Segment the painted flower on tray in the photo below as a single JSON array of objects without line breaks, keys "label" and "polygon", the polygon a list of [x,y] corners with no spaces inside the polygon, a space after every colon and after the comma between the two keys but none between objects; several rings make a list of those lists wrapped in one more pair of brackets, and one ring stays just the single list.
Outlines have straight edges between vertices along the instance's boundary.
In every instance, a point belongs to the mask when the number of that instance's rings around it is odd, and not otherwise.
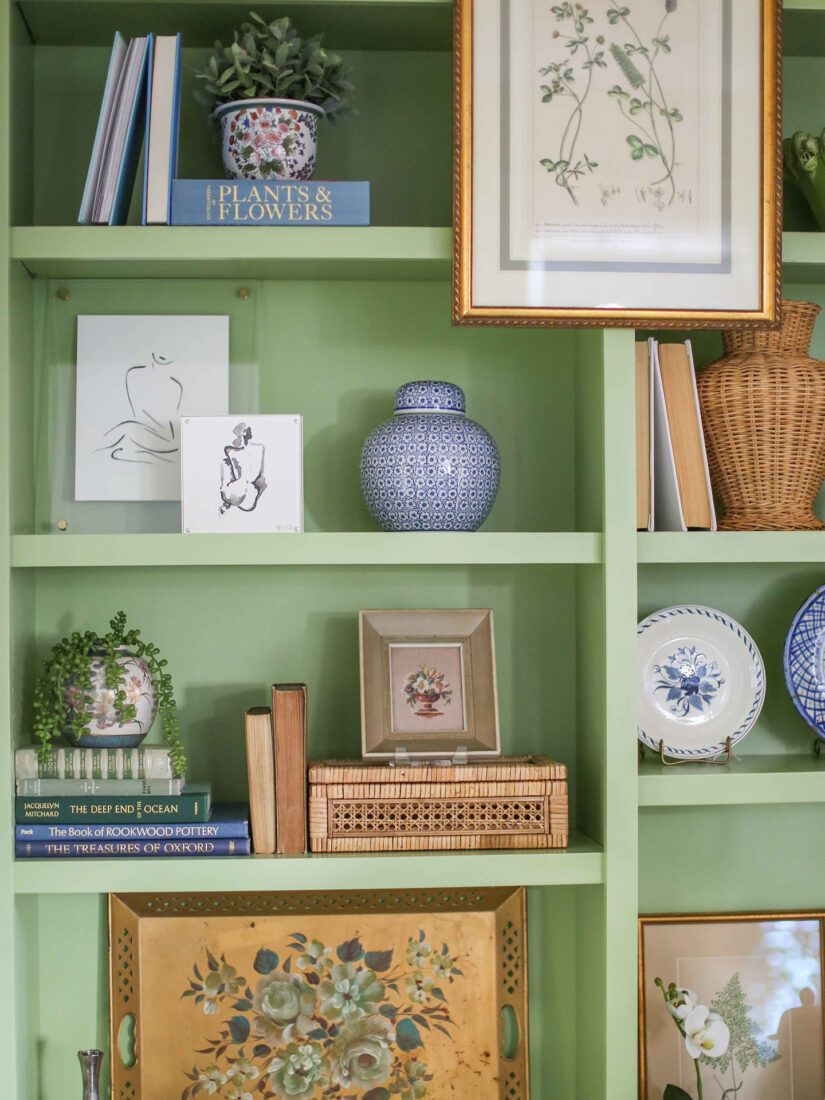
[{"label": "painted flower on tray", "polygon": [[384,998],[385,988],[370,969],[357,969],[354,963],[348,962],[333,967],[329,979],[320,983],[321,1005],[321,1012],[331,1020],[345,1020],[357,1019],[376,1012],[380,1001]]},{"label": "painted flower on tray", "polygon": [[368,950],[357,935],[333,949],[299,931],[291,933],[284,953],[262,945],[251,964],[259,979],[254,991],[227,960],[208,952],[205,978],[196,964],[183,997],[191,997],[208,1015],[217,1017],[196,1050],[206,1061],[188,1072],[180,1100],[195,1100],[201,1093],[229,1100],[256,1100],[260,1096],[276,1096],[284,1100],[391,1100],[423,1100],[432,1077],[423,1056],[428,1043],[451,1041],[453,1027],[448,998],[437,982],[452,983],[463,975],[446,943],[435,954],[422,931],[408,940],[406,963],[394,960],[394,950],[380,945]]},{"label": "painted flower on tray", "polygon": [[653,672],[657,679],[654,685],[654,693],[664,692],[664,702],[672,715],[683,718],[704,712],[712,703],[725,682],[717,663],[709,659],[694,646],[680,648],[666,658],[666,663],[653,666]]},{"label": "painted flower on tray", "polygon": [[414,1058],[407,1060],[388,1084],[389,1091],[400,1096],[400,1100],[420,1100],[427,1094],[427,1082],[431,1081],[433,1075],[427,1073],[427,1068],[426,1064]]},{"label": "painted flower on tray", "polygon": [[226,1074],[219,1070],[217,1065],[212,1065],[201,1070],[198,1076],[198,1081],[203,1091],[208,1095],[214,1095],[220,1087],[227,1083],[227,1078]]},{"label": "painted flower on tray", "polygon": [[360,1020],[343,1028],[331,1048],[332,1081],[345,1088],[370,1089],[383,1084],[389,1079],[392,1065],[391,1045],[394,1035],[392,1024],[382,1017]]},{"label": "painted flower on tray", "polygon": [[329,1083],[329,1061],[320,1045],[314,1042],[303,1043],[293,1042],[281,1051],[271,1062],[267,1068],[269,1075],[269,1082],[277,1095],[287,1100],[303,1100],[314,1095],[317,1089],[325,1090]]},{"label": "painted flower on tray", "polygon": [[298,1036],[307,1036],[314,1026],[312,1019],[317,1004],[317,993],[299,974],[292,975],[281,971],[266,975],[259,980],[252,1002],[252,1010],[256,1014],[253,1023],[254,1035],[272,1044],[291,1040]]},{"label": "painted flower on tray", "polygon": [[422,969],[426,967],[432,952],[430,945],[424,941],[419,941],[412,938],[408,939],[407,958],[410,965],[417,969]]}]

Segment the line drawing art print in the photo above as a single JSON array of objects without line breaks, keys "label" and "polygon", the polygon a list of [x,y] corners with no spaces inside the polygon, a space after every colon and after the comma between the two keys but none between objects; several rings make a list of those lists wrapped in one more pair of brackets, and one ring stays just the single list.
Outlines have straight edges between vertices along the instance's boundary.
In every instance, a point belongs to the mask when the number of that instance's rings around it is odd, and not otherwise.
[{"label": "line drawing art print", "polygon": [[253,431],[245,422],[239,422],[233,430],[233,442],[223,448],[223,458],[220,464],[220,499],[219,514],[224,515],[231,507],[246,512],[254,511],[262,494],[268,486],[264,474],[266,450],[263,444],[253,441]]},{"label": "line drawing art print", "polygon": [[114,315],[78,317],[75,461],[75,496],[76,500],[151,501],[180,499],[180,420],[183,415],[222,414],[228,412],[228,316]]},{"label": "line drawing art print", "polygon": [[232,416],[182,417],[181,424],[182,529],[187,534],[216,533],[297,533],[303,531],[302,418],[299,414],[236,414]]},{"label": "line drawing art print", "polygon": [[179,419],[183,393],[183,385],[171,372],[172,364],[170,360],[153,352],[150,363],[127,368],[123,379],[130,415],[127,419],[119,421],[104,433],[105,444],[97,450],[107,451],[112,461],[145,464],[172,463],[179,452]]}]

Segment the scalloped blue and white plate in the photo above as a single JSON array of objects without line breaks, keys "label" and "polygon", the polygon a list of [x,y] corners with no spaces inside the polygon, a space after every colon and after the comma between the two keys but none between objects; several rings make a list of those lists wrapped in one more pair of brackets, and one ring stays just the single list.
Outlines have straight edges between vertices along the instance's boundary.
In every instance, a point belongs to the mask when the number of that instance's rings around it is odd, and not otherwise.
[{"label": "scalloped blue and white plate", "polygon": [[765,672],[761,655],[751,636],[738,622],[718,610],[700,605],[680,605],[662,609],[638,623],[638,738],[657,752],[661,741],[667,755],[682,759],[706,759],[724,753],[728,736],[733,746],[743,739],[755,723],[763,705],[765,690]]},{"label": "scalloped blue and white plate", "polygon": [[786,686],[796,708],[802,717],[820,738],[825,738],[825,585],[812,593],[796,614],[786,637],[783,659]]}]

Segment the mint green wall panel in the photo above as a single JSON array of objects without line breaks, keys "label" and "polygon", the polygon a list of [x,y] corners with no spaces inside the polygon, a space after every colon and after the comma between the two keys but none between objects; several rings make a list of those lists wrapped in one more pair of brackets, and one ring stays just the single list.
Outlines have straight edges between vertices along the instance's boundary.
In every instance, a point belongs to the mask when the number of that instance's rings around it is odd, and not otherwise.
[{"label": "mint green wall panel", "polygon": [[[68,520],[70,534],[109,531],[180,531],[179,507],[173,503],[99,503],[74,501],[74,411],[76,316],[85,313],[218,313],[230,316],[230,412],[298,412],[304,415],[305,525],[308,531],[377,530],[362,501],[359,485],[360,450],[367,433],[392,414],[394,391],[403,381],[431,377],[457,382],[465,388],[469,415],[492,432],[502,455],[499,496],[483,530],[568,530],[576,527],[576,497],[595,502],[581,517],[598,528],[601,498],[599,393],[577,416],[574,383],[581,348],[587,348],[588,333],[453,328],[450,323],[450,291],[447,283],[264,282],[247,284],[248,300],[238,298],[239,283],[218,281],[76,280],[45,284],[33,318],[36,347],[37,402],[34,440],[26,416],[12,424],[15,444],[28,454],[34,445],[38,494],[35,532],[53,531],[59,518]],[[578,447],[581,461],[574,466],[568,457]],[[67,302],[57,297],[59,287],[70,291]],[[577,441],[577,423],[587,425]]]},{"label": "mint green wall panel", "polygon": [[[371,220],[374,225],[448,225],[451,219],[451,61],[449,51],[347,51],[345,56],[353,67],[355,117],[319,125],[317,179],[358,179],[371,181]],[[111,47],[40,46],[35,52],[34,124],[36,132],[49,134],[49,141],[34,142],[34,221],[39,225],[75,224],[89,160]],[[192,93],[196,83],[192,70],[203,65],[209,51],[184,49],[179,170],[181,178],[224,178],[219,144],[209,123],[207,109],[195,102]],[[132,202],[130,223],[140,223],[139,186]],[[154,29],[150,13],[142,33]],[[114,21],[108,34],[110,41],[119,24]],[[245,10],[237,7],[237,20],[243,20]]]},{"label": "mint green wall panel", "polygon": [[[309,751],[312,758],[360,756],[360,716],[357,611],[361,608],[422,607],[490,607],[494,609],[502,744],[504,753],[544,752],[575,768],[577,732],[575,694],[575,567],[487,567],[333,568],[149,569],[44,570],[37,575],[36,626],[39,657],[60,636],[75,629],[102,628],[119,607],[165,653],[174,680],[192,780],[211,781],[218,800],[245,796],[246,782],[243,716],[247,707],[267,704],[270,683],[302,681],[309,685]],[[25,725],[15,733],[20,741],[30,740]]]},{"label": "mint green wall panel", "polygon": [[825,810],[821,804],[790,806],[741,806],[645,809],[640,815],[639,881],[639,909],[641,913],[666,912],[714,912],[760,910],[825,909],[825,880],[820,870],[825,860]]}]

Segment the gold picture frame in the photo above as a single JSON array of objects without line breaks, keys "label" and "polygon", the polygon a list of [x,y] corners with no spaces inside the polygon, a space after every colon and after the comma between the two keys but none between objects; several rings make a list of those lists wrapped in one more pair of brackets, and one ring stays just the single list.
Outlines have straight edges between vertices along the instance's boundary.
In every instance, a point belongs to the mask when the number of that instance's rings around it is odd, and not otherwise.
[{"label": "gold picture frame", "polygon": [[[672,230],[681,247],[671,253],[657,227],[665,218],[634,171],[658,148],[633,132],[646,105],[658,121],[661,114],[636,83],[649,75],[645,62],[660,47],[644,46],[618,19],[616,42],[586,25],[580,30],[594,33],[592,54],[601,51],[596,77],[601,111],[620,109],[628,146],[614,135],[618,110],[599,124],[612,153],[610,184],[626,207],[641,192],[654,213],[641,212],[625,235],[623,217],[571,224],[552,220],[579,216],[545,181],[518,183],[509,154],[513,117],[517,130],[524,113],[511,109],[511,85],[520,89],[529,70],[535,96],[512,95],[537,115],[544,95],[565,101],[564,75],[587,76],[570,68],[542,77],[534,52],[510,67],[509,57],[523,39],[510,24],[537,0],[454,0],[453,324],[484,325],[673,328],[682,329],[776,327],[780,317],[782,168],[781,151],[781,5],[779,0],[758,0],[758,9],[726,0],[706,10],[725,24],[721,34],[704,31],[719,48],[718,141],[719,175],[706,174],[694,202],[707,229],[704,254],[695,251],[689,226]],[[635,6],[693,19],[701,26],[700,0],[636,0]],[[509,217],[522,218],[521,192],[532,194],[535,210],[552,214],[543,220],[529,209],[523,243],[514,246]],[[694,126],[692,153],[705,130],[707,111],[697,110],[668,124],[672,138],[680,123]],[[732,84],[740,94],[745,78],[740,61],[755,38],[746,69],[752,112],[744,119],[742,95],[732,107]],[[559,28],[551,36],[570,49],[579,37],[578,23],[557,16]],[[695,78],[692,91],[697,109],[705,75],[699,43],[693,51]],[[531,156],[526,168],[514,157],[517,173],[538,175],[540,166],[573,163]],[[669,154],[661,140],[661,158],[673,181],[677,164],[675,138]],[[573,167],[587,177],[601,169],[587,155]],[[544,19],[568,9],[576,15],[571,2],[543,5]],[[484,79],[474,89],[475,53],[483,55]],[[748,152],[748,164],[728,148],[730,135]],[[693,191],[675,189],[668,199],[694,203]],[[638,252],[640,238],[658,260],[647,263],[648,253]],[[606,260],[602,241],[613,241],[614,257]],[[584,47],[569,61],[582,65]],[[528,135],[518,148],[535,148]],[[517,77],[505,79],[504,62]],[[632,83],[608,88],[611,79]],[[592,22],[586,3],[577,7]]]},{"label": "gold picture frame", "polygon": [[359,637],[361,684],[362,752],[365,759],[426,758],[466,755],[469,759],[500,756],[500,737],[496,677],[493,614],[489,609],[365,610],[359,611]]},{"label": "gold picture frame", "polygon": [[[660,1099],[666,1083],[682,1087],[680,1082],[668,1078],[681,1059],[690,1059],[655,979],[693,989],[699,1001],[712,1010],[730,1005],[729,1029],[738,1047],[726,1050],[724,1085],[747,1084],[748,1100],[788,1100],[792,1097],[821,1095],[825,1086],[825,1026],[823,974],[825,967],[825,913],[813,910],[794,911],[643,915],[638,922],[639,1100]],[[786,1091],[782,1076],[800,1084],[798,1062],[809,1077],[809,1091]],[[679,964],[679,973],[668,973],[667,959]],[[693,1097],[694,1077],[686,1081],[685,1093]],[[701,1074],[710,1073],[712,1061],[698,1067]],[[738,955],[727,954],[736,935]],[[750,1036],[754,1043],[747,1052],[741,1042]],[[730,978],[718,989],[714,988],[730,969]],[[751,990],[757,990],[758,1006],[751,1004]],[[715,973],[717,982],[707,980]],[[747,967],[744,979],[739,972]]]}]

